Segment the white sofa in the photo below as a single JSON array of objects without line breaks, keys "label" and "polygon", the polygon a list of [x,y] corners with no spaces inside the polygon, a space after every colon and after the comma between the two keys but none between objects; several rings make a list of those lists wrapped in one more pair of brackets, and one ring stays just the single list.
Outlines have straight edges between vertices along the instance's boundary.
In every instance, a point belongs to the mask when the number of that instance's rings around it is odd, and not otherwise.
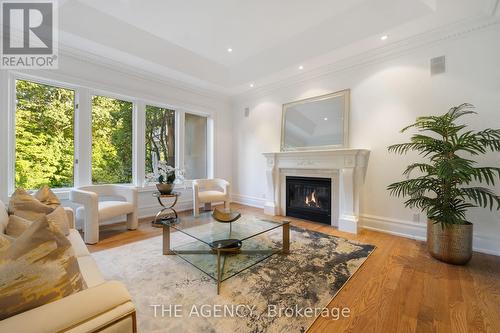
[{"label": "white sofa", "polygon": [[[82,291],[61,299],[27,311],[0,321],[0,332],[46,333],[63,332],[84,333],[82,332],[131,333],[136,333],[136,312],[129,293],[124,285],[117,281],[106,281],[101,274],[98,267],[79,234],[74,227],[74,214],[70,208],[65,208],[70,222],[70,232],[68,236],[76,255],[84,279],[88,288]],[[4,233],[8,220],[7,210],[4,204],[0,201],[0,232]]]},{"label": "white sofa", "polygon": [[198,216],[200,204],[205,204],[205,209],[210,211],[212,202],[224,202],[224,207],[229,210],[230,206],[230,183],[223,179],[219,179],[201,179],[193,180],[192,187],[193,185],[193,212],[194,216]]},{"label": "white sofa", "polygon": [[[99,225],[100,223],[118,216],[127,215],[127,228],[134,231],[138,226],[137,204],[138,196],[137,189],[134,187],[115,185],[94,185],[77,188],[70,191],[70,200],[75,203],[82,205],[84,207],[77,207],[76,214],[77,225],[83,227],[84,237],[85,244],[96,244],[99,240]],[[105,197],[113,198],[111,200],[99,200]],[[123,200],[116,200],[118,198]]]}]

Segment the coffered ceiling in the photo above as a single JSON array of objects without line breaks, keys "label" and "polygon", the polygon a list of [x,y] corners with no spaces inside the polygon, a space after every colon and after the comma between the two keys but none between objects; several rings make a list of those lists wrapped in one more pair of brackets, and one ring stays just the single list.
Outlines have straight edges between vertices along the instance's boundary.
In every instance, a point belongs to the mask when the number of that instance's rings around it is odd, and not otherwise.
[{"label": "coffered ceiling", "polygon": [[[494,17],[498,0],[255,0],[251,1],[241,0],[148,0],[60,0],[60,38],[61,48],[71,50],[121,63],[137,70],[166,77],[201,87],[232,94],[263,85],[349,57],[446,26],[484,17]],[[386,40],[380,40],[383,35],[389,36]]]}]

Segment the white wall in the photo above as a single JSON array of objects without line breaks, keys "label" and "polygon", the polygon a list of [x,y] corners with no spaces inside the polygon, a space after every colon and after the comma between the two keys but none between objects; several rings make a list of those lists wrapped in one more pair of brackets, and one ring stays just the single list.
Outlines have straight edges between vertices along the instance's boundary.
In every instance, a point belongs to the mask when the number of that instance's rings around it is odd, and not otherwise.
[{"label": "white wall", "polygon": [[[464,119],[475,129],[487,127],[500,128],[500,27],[496,25],[487,29],[473,32],[429,46],[421,47],[409,53],[396,56],[374,63],[355,66],[349,69],[325,74],[293,84],[240,96],[233,103],[233,132],[234,139],[233,168],[233,198],[238,201],[259,206],[263,205],[265,189],[265,162],[262,152],[280,151],[281,104],[348,88],[351,88],[350,144],[351,148],[369,148],[371,152],[366,178],[362,190],[361,212],[363,224],[368,227],[420,239],[425,239],[425,218],[422,214],[416,224],[414,213],[403,206],[402,199],[390,197],[386,189],[387,185],[402,178],[401,173],[408,164],[415,159],[415,154],[403,157],[387,153],[387,145],[405,141],[410,135],[398,133],[400,129],[415,120],[416,116],[443,113],[453,106],[466,102],[476,105],[479,116]],[[500,213],[477,209],[470,212],[470,218],[475,224],[475,249],[485,252],[500,254]],[[447,73],[431,77],[429,71],[429,58],[446,55]],[[490,154],[480,160],[482,165],[500,166],[500,154]],[[244,109],[250,106],[250,117],[244,118]],[[495,190],[500,194],[500,184]]]},{"label": "white wall", "polygon": [[[232,149],[231,144],[232,133],[231,128],[231,115],[228,98],[219,94],[189,88],[182,85],[159,80],[155,78],[133,74],[123,68],[90,62],[70,55],[60,54],[59,70],[39,70],[27,71],[23,73],[50,80],[77,85],[134,98],[173,106],[177,109],[209,115],[213,119],[214,129],[214,176],[231,180],[232,171],[231,162]],[[8,84],[9,72],[1,69],[0,74],[0,193],[0,200],[8,201],[8,169],[7,152],[8,128]],[[140,216],[151,216],[158,210],[158,206],[151,194],[152,188],[142,188],[139,198]],[[191,207],[192,194],[190,189],[186,189],[180,199],[179,208],[186,209]],[[63,192],[62,198],[68,197]]]}]

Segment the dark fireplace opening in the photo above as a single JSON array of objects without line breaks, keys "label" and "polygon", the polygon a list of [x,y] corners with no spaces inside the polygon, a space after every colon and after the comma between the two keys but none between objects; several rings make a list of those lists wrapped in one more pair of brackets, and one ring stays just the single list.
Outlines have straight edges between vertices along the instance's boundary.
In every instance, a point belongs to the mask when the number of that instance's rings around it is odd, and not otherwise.
[{"label": "dark fireplace opening", "polygon": [[332,199],[331,188],[331,178],[302,177],[288,176],[286,178],[286,215],[289,216],[323,223],[331,225],[331,203]]}]

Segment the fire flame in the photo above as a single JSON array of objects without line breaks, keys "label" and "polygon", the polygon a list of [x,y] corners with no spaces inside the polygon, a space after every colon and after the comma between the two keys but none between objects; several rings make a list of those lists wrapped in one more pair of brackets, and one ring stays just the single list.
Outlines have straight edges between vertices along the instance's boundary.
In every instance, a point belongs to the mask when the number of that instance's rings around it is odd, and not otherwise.
[{"label": "fire flame", "polygon": [[313,192],[306,196],[305,199],[305,204],[310,207],[320,207],[316,199],[316,195],[314,190]]}]

